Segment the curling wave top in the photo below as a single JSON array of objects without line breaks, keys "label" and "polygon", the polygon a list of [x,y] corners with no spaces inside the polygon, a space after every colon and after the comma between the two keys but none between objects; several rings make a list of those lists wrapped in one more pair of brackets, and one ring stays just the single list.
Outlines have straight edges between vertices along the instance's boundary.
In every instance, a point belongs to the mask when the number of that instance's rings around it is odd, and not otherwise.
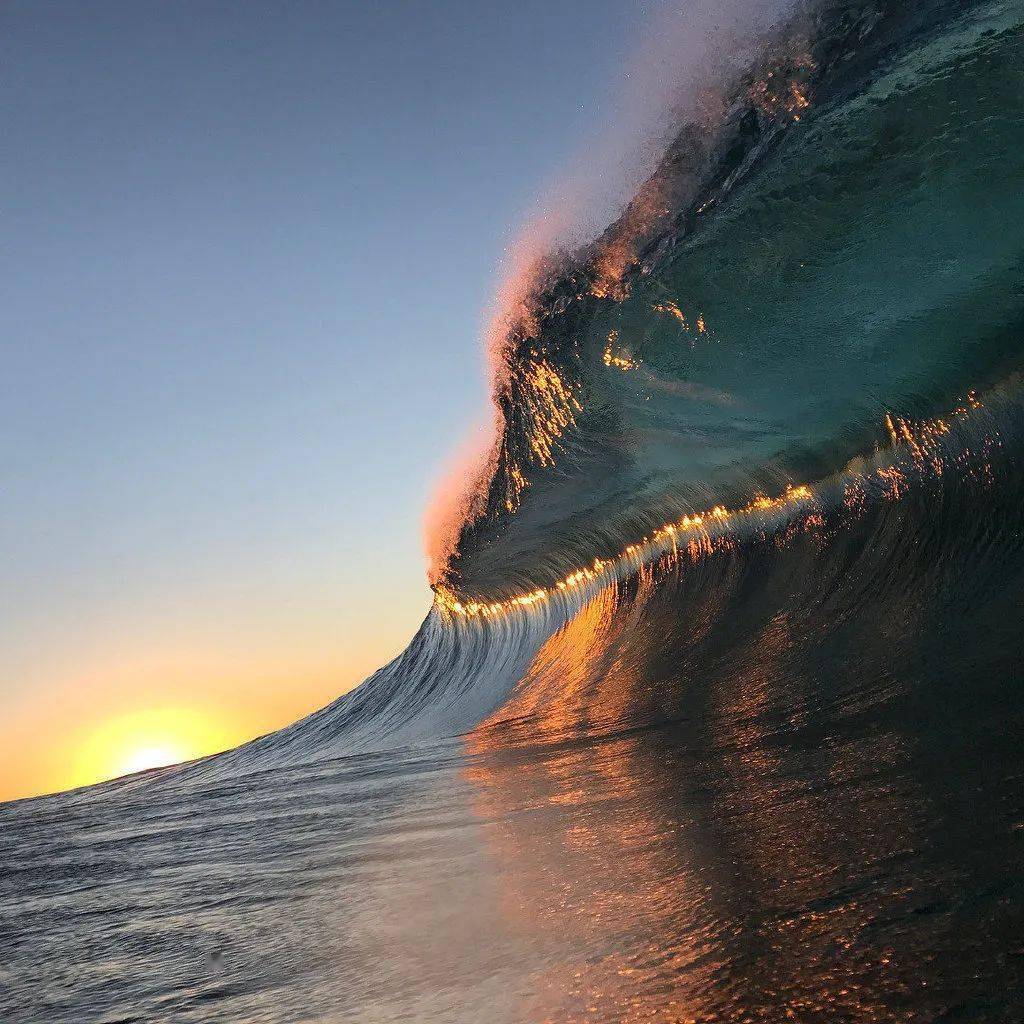
[{"label": "curling wave top", "polygon": [[916,5],[860,0],[819,3],[801,10],[763,42],[758,58],[741,74],[716,85],[716,113],[681,126],[658,166],[615,223],[587,248],[543,260],[531,286],[503,319],[494,392],[498,429],[474,502],[465,511],[454,548],[431,580],[442,604],[485,606],[544,592],[689,518],[787,500],[895,440],[893,424],[937,421],[1018,367],[1018,347],[1007,342],[1024,316],[1024,129],[1019,118],[1022,4],[934,2]]}]

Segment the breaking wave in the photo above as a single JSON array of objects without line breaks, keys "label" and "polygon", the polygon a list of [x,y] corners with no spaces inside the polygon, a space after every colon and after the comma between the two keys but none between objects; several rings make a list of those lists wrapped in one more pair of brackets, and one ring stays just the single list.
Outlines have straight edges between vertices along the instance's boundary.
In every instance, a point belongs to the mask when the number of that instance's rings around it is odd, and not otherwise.
[{"label": "breaking wave", "polygon": [[[729,655],[724,606],[739,600],[755,619],[773,622],[789,601],[842,606],[863,632],[877,636],[912,601],[959,602],[941,560],[1016,558],[1017,460],[1024,421],[1018,384],[1024,305],[1023,5],[1014,3],[835,1],[802,8],[763,38],[749,66],[715,80],[716,120],[687,121],[621,216],[593,244],[547,256],[500,322],[496,438],[484,460],[471,461],[472,498],[451,503],[459,514],[452,549],[434,572],[435,605],[407,651],[353,692],[305,721],[190,769],[203,775],[455,736],[512,711],[546,651],[599,605],[608,616],[602,637],[619,672],[683,655],[698,621]],[[679,608],[680,620],[655,626],[651,602]],[[824,618],[807,634],[826,644],[834,624]],[[597,684],[588,668],[576,666],[580,693]],[[612,718],[644,719],[629,699]],[[781,577],[794,592],[769,592]],[[586,721],[608,718],[591,707]]]}]

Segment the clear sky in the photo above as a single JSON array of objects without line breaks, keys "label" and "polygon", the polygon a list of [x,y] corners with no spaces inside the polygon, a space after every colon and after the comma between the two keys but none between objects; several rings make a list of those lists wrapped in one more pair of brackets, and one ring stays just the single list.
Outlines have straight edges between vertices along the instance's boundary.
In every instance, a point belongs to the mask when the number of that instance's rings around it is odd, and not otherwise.
[{"label": "clear sky", "polygon": [[349,689],[405,645],[428,608],[420,528],[424,503],[445,459],[486,406],[479,333],[501,255],[534,198],[578,152],[617,89],[647,7],[622,0],[382,3],[315,0],[214,2],[8,0],[0,10],[1,189],[0,300],[0,799],[67,787],[163,758],[197,754],[285,724]]}]

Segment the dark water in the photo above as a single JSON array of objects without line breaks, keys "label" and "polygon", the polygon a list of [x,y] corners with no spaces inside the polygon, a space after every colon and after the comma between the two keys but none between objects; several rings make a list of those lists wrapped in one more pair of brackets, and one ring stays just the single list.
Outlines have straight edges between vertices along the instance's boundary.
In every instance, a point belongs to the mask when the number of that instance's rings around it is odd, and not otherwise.
[{"label": "dark water", "polygon": [[[536,587],[553,588],[543,600],[473,617],[434,608],[405,653],[347,697],[291,728],[207,761],[66,795],[0,805],[0,1020],[13,1022],[370,1021],[1016,1022],[1024,1019],[1024,505],[1021,341],[1024,331],[1024,3],[923,4],[910,10],[869,2],[824,4],[784,29],[749,76],[730,83],[717,126],[684,130],[654,183],[666,213],[618,227],[539,287],[532,324],[510,331],[503,445],[483,516],[467,527],[445,582],[458,595],[497,602]],[[651,545],[561,592],[552,583],[690,511],[744,503],[804,483],[810,496],[703,523],[671,547]],[[552,435],[560,405],[539,365],[555,373],[574,403]]]}]

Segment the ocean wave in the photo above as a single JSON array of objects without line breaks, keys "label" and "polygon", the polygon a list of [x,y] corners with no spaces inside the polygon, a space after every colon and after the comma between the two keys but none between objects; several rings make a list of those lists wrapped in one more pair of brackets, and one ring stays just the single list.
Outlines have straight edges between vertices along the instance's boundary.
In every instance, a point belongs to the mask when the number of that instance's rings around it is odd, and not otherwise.
[{"label": "ocean wave", "polygon": [[[507,372],[498,393],[503,425],[481,507],[462,525],[459,546],[434,582],[435,604],[408,648],[354,691],[298,723],[213,758],[113,784],[115,788],[178,780],[193,782],[438,742],[516,717],[526,691],[537,702],[538,671],[595,615],[604,625],[600,641],[620,673],[686,646],[691,621],[713,621],[709,607],[738,599],[770,615],[779,602],[758,588],[796,559],[809,582],[831,579],[856,545],[870,545],[878,576],[860,572],[859,628],[869,633],[905,611],[879,590],[917,544],[1001,558],[1014,565],[1019,541],[1011,525],[1021,512],[1016,469],[1024,440],[1020,345],[1024,309],[1024,123],[1020,118],[1024,5],[1017,3],[934,4],[908,11],[893,3],[818,4],[775,33],[770,50],[734,86],[735,98],[710,144],[685,127],[643,194],[676,197],[639,235],[631,210],[594,244],[554,264],[532,299],[532,314],[506,337]],[[904,575],[911,592],[937,584],[920,564]],[[662,601],[689,610],[673,625],[651,611]],[[622,716],[642,721],[641,705],[625,699]],[[716,622],[721,649],[733,631]],[[586,720],[615,719],[593,707]],[[999,521],[980,541],[976,526]],[[567,715],[571,699],[549,702]]]},{"label": "ocean wave", "polygon": [[684,125],[660,164],[616,223],[588,248],[549,260],[521,314],[506,325],[497,393],[501,431],[490,459],[485,494],[462,524],[457,546],[434,581],[439,594],[484,604],[547,589],[598,560],[610,559],[663,523],[719,506],[733,507],[835,474],[852,458],[869,455],[887,440],[886,417],[938,418],[971,390],[988,388],[1019,367],[1017,331],[1022,315],[1024,136],[1016,107],[1021,11],[1014,3],[893,5],[877,2],[816,4],[776,31],[753,65],[733,82],[720,124]]}]

